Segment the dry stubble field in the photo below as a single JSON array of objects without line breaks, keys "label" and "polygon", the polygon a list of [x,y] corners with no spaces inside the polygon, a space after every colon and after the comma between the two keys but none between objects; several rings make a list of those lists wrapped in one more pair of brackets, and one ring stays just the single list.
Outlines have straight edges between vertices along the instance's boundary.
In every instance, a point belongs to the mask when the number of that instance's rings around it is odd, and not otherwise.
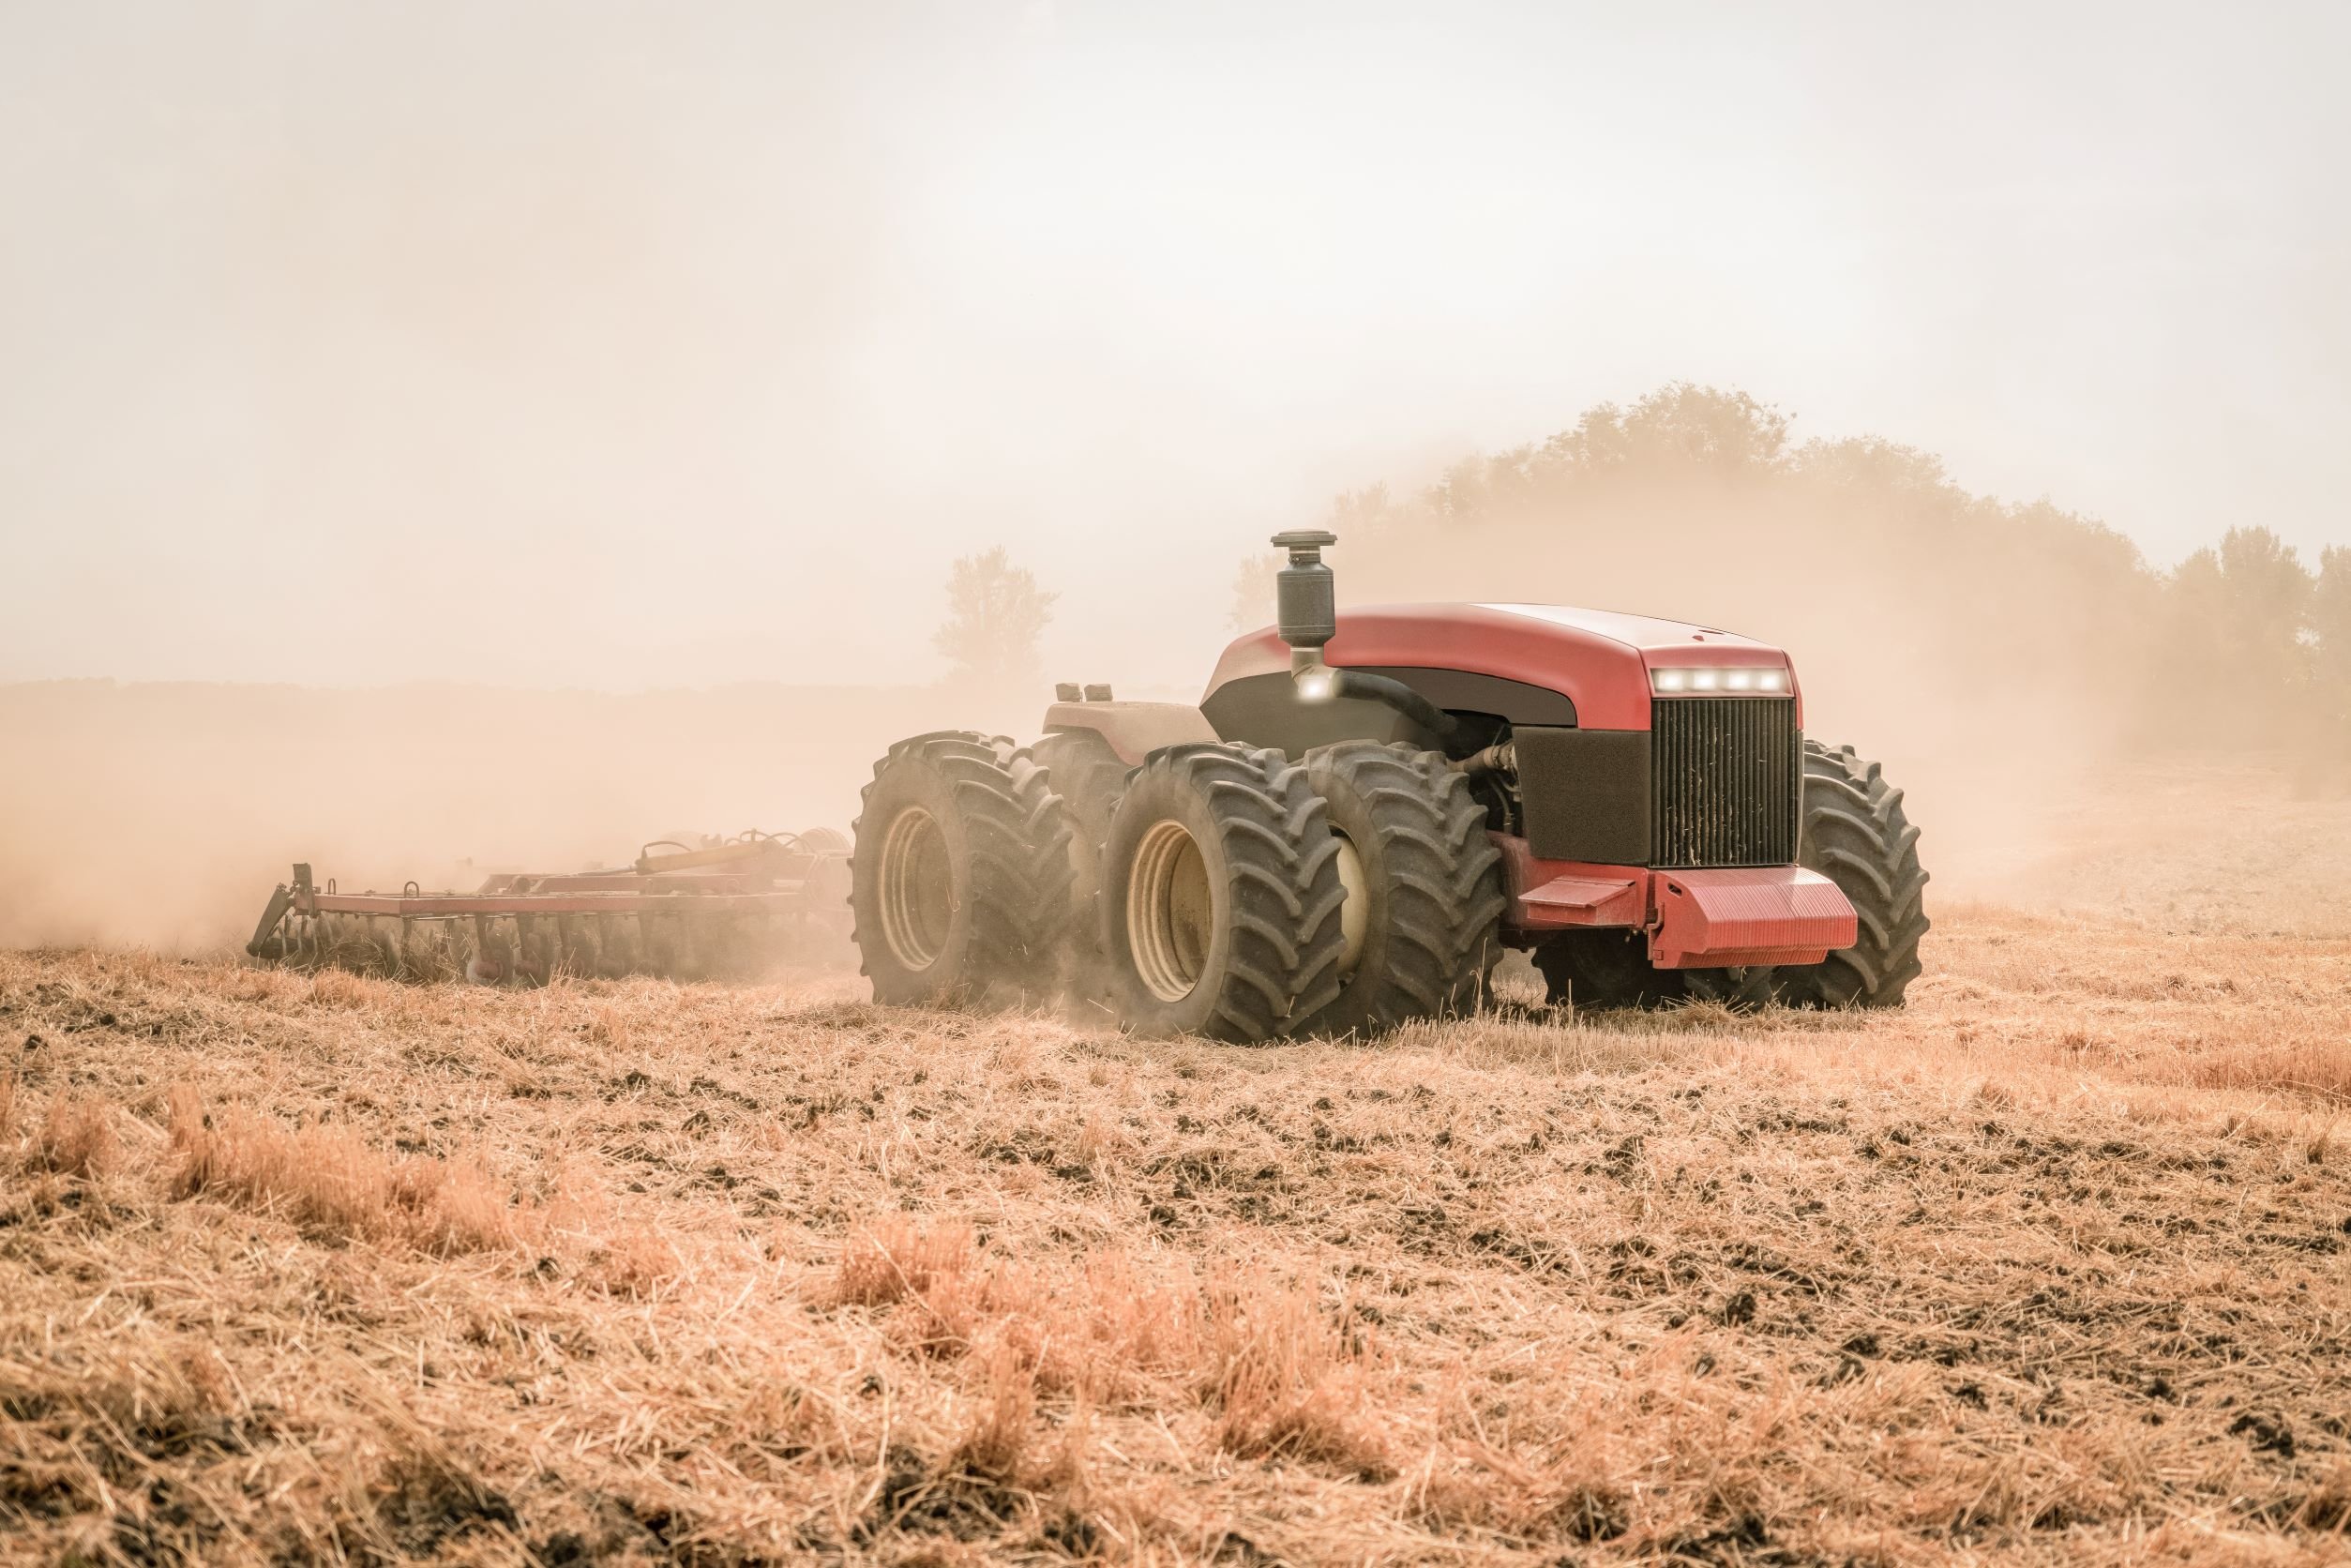
[{"label": "dry stubble field", "polygon": [[2068,822],[2063,854],[2010,868],[2017,904],[1944,900],[1915,1005],[1896,1016],[1548,1016],[1523,1008],[1362,1047],[1140,1043],[1041,1018],[937,1016],[871,1007],[844,978],[750,988],[598,983],[503,993],[78,951],[0,957],[0,1557],[121,1560],[1525,1562],[2332,1561],[2351,1544],[2351,1146],[2337,1118],[2351,1092],[2351,806],[2294,801],[2263,776],[2145,772],[2132,796]]}]

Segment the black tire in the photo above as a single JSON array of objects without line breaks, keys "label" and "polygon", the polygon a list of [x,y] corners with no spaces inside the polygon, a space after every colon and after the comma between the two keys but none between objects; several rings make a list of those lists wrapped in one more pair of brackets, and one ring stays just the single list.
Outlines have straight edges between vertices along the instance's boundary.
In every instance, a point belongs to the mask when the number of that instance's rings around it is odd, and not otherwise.
[{"label": "black tire", "polygon": [[1068,957],[1068,983],[1072,991],[1088,1000],[1102,1001],[1108,979],[1102,966],[1096,905],[1101,886],[1101,859],[1109,826],[1133,768],[1119,757],[1099,731],[1069,730],[1047,733],[1032,748],[1037,761],[1046,769],[1051,789],[1062,797],[1072,830],[1070,847],[1074,914]]},{"label": "black tire", "polygon": [[830,827],[813,827],[792,836],[794,849],[806,853],[849,854],[852,847],[849,837],[836,829]]},{"label": "black tire", "polygon": [[1337,993],[1344,892],[1327,813],[1302,767],[1276,751],[1212,744],[1185,744],[1154,752],[1128,781],[1106,838],[1098,924],[1113,1004],[1123,1024],[1144,1034],[1199,1034],[1238,1044],[1263,1041],[1305,1022]]},{"label": "black tire", "polygon": [[1561,931],[1545,939],[1529,955],[1545,980],[1548,1003],[1598,1010],[1654,1007],[1684,997],[1688,972],[1655,968],[1649,961],[1646,939],[1640,931],[1618,927]]},{"label": "black tire", "polygon": [[1759,1009],[1773,1000],[1776,993],[1776,971],[1769,966],[1744,966],[1721,969],[1690,969],[1680,972],[1684,998],[1690,1001],[1712,1001],[1739,1013]]},{"label": "black tire", "polygon": [[1342,839],[1342,871],[1349,852],[1362,874],[1363,906],[1355,906],[1353,888],[1341,920],[1345,944],[1355,949],[1351,964],[1342,956],[1340,993],[1302,1027],[1321,1035],[1369,1037],[1412,1020],[1474,1011],[1489,972],[1501,954],[1498,928],[1504,905],[1500,852],[1485,832],[1485,814],[1464,777],[1439,754],[1402,745],[1356,740],[1316,749],[1304,759],[1308,783],[1325,803],[1332,831]]},{"label": "black tire", "polygon": [[970,731],[942,731],[900,741],[879,761],[864,794],[851,866],[852,933],[877,1002],[905,1004],[976,1001],[989,995],[1038,995],[1050,988],[1070,921],[1068,825],[1060,801],[1026,747]]},{"label": "black tire", "polygon": [[1893,1007],[1902,1003],[1907,985],[1921,973],[1920,942],[1931,926],[1922,906],[1922,889],[1928,879],[1915,850],[1920,830],[1906,822],[1902,791],[1885,782],[1879,764],[1861,759],[1850,746],[1833,750],[1809,739],[1804,744],[1804,818],[1799,862],[1834,881],[1857,911],[1858,942],[1814,966],[1782,966],[1773,972],[1775,995],[1787,1005],[1819,1007]]}]

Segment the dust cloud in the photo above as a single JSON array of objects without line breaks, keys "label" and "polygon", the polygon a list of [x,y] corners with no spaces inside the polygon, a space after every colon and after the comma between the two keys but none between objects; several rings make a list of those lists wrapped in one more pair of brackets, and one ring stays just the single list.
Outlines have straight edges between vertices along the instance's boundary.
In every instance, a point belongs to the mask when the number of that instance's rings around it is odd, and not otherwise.
[{"label": "dust cloud", "polygon": [[244,942],[273,886],[300,860],[347,891],[474,887],[494,870],[573,870],[626,864],[650,839],[851,824],[868,765],[891,741],[971,711],[934,690],[751,686],[625,695],[433,686],[359,691],[281,686],[68,682],[0,686],[0,731],[9,738],[10,764],[0,777],[0,946],[91,943],[199,952]]},{"label": "dust cloud", "polygon": [[[1911,791],[1940,890],[1990,889],[2063,845],[2066,799],[2238,704],[2182,655],[2161,609],[2163,571],[2238,520],[2260,520],[2315,559],[2340,528],[2351,204],[2328,149],[2344,144],[2341,16],[2277,13],[2214,34],[1988,14],[1958,38],[1929,18],[1789,19],[1709,5],[1704,24],[1574,8],[1123,8],[1036,1],[859,9],[707,3],[685,17],[602,0],[444,8],[230,4],[0,10],[0,941],[210,945],[235,939],[294,859],[356,887],[618,861],[655,836],[847,823],[870,761],[896,736],[943,724],[1030,732],[1046,692],[954,693],[929,653],[950,561],[1001,544],[1057,598],[1042,668],[1139,696],[1194,696],[1222,641],[1233,566],[1275,530],[1334,518],[1344,598],[1549,599],[1714,623],[1787,646],[1805,682],[1811,731],[1877,754]],[[1776,400],[1829,443],[1801,462],[1649,464],[1513,499],[1510,464],[1448,467],[1685,377]],[[1864,430],[1931,445],[1972,494],[1934,475]],[[2054,496],[2123,533],[1978,495]]]},{"label": "dust cloud", "polygon": [[[2208,785],[2208,816],[2263,798],[2247,767],[2341,794],[2344,754],[2311,750],[2317,687],[2313,671],[2265,690],[2241,667],[2204,667],[2223,626],[2113,531],[2049,506],[2009,506],[1961,491],[1929,456],[1865,441],[1793,444],[1784,416],[1745,396],[1678,384],[1624,408],[1602,405],[1542,445],[1461,461],[1417,490],[1348,491],[1319,516],[1342,535],[1333,557],[1344,605],[1411,599],[1579,603],[1716,626],[1786,647],[1805,690],[1807,732],[1880,761],[1905,790],[1938,896],[2052,903],[2148,902],[2142,877],[2118,875],[2114,826],[2148,762],[2163,763],[2162,837],[2177,838]],[[84,942],[201,950],[239,941],[272,883],[297,859],[346,888],[471,887],[492,870],[569,870],[624,863],[652,838],[850,823],[871,762],[897,738],[941,727],[1034,735],[1046,687],[752,684],[623,694],[430,684],[367,690],[260,685],[64,682],[0,686],[0,721],[17,761],[0,779],[0,944]],[[1248,626],[1270,615],[1273,556],[1241,563],[1231,620]],[[1113,678],[1127,696],[1195,696],[1125,682],[1116,649],[1061,675]]]}]

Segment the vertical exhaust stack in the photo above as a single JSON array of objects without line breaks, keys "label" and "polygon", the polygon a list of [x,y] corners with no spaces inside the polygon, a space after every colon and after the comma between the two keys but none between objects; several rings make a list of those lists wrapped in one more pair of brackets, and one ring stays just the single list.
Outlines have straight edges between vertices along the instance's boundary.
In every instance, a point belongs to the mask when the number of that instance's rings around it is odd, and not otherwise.
[{"label": "vertical exhaust stack", "polygon": [[1289,552],[1289,565],[1277,573],[1277,630],[1291,651],[1291,671],[1300,684],[1302,695],[1318,698],[1331,696],[1333,684],[1322,650],[1336,634],[1334,576],[1319,553],[1338,541],[1334,533],[1319,529],[1277,533],[1270,542]]}]

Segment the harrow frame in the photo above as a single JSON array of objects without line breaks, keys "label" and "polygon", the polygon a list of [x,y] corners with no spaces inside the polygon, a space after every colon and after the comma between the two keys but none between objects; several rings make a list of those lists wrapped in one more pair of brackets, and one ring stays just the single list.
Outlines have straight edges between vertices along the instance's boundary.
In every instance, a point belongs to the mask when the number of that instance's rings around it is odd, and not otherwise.
[{"label": "harrow frame", "polygon": [[482,985],[544,984],[562,973],[582,978],[649,974],[692,980],[746,975],[781,961],[843,952],[849,927],[847,856],[816,837],[755,832],[698,847],[649,844],[630,868],[572,873],[499,873],[473,892],[428,891],[411,881],[397,895],[340,892],[332,878],[321,886],[308,862],[294,865],[291,881],[276,887],[245,951],[264,962],[305,969],[331,966],[416,980],[464,978]]}]

